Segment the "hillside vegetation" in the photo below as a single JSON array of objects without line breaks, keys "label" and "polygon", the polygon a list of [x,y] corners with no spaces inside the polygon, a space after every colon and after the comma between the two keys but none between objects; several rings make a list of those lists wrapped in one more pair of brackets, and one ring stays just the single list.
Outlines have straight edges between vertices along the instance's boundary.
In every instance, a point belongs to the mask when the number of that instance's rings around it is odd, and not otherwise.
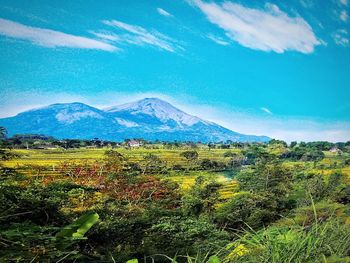
[{"label": "hillside vegetation", "polygon": [[176,143],[143,143],[140,147],[130,147],[127,142],[122,144],[79,141],[61,141],[30,137],[26,139],[2,139],[0,174],[0,262],[213,262],[350,262],[350,143],[335,144],[324,142],[287,144],[282,141],[273,140],[268,143],[231,143],[210,144]]}]

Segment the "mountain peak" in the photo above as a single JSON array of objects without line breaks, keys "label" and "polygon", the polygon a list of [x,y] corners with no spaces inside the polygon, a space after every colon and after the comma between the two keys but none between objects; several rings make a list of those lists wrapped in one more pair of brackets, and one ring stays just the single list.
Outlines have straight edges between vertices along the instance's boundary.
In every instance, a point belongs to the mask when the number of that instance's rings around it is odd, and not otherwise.
[{"label": "mountain peak", "polygon": [[136,101],[119,105],[110,107],[106,109],[107,111],[112,112],[118,111],[126,109],[134,108],[149,107],[169,107],[176,108],[167,102],[158,98],[152,97],[154,98],[146,98]]},{"label": "mountain peak", "polygon": [[174,121],[179,124],[182,125],[190,126],[199,122],[206,123],[199,118],[188,114],[184,112],[167,102],[158,98],[145,98],[134,102],[128,103],[118,106],[111,107],[105,110],[109,112],[117,113],[123,112],[127,112],[132,115],[142,114],[157,118],[164,122],[170,121]]},{"label": "mountain peak", "polygon": [[60,110],[69,109],[76,110],[89,109],[93,109],[92,107],[86,104],[79,102],[74,102],[70,103],[57,103],[51,104],[47,106],[39,107],[31,109],[21,113],[30,112],[40,111],[53,110]]}]

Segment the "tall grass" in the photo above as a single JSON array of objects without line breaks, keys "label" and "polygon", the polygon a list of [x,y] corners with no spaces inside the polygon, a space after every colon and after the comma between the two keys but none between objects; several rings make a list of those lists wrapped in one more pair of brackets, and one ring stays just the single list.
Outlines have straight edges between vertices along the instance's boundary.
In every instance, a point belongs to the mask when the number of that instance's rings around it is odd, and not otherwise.
[{"label": "tall grass", "polygon": [[331,220],[320,224],[315,223],[308,227],[294,226],[296,227],[272,227],[256,232],[251,232],[241,237],[234,245],[235,249],[231,250],[230,254],[226,258],[225,262],[253,262],[280,263],[331,262],[350,262],[349,254],[350,250],[350,227],[340,222],[336,219]]}]

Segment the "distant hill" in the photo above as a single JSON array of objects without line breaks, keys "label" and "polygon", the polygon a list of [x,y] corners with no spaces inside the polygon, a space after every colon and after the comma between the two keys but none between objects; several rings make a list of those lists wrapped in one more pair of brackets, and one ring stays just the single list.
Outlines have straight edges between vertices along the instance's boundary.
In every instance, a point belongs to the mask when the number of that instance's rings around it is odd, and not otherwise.
[{"label": "distant hill", "polygon": [[10,136],[16,134],[43,134],[59,138],[82,139],[92,139],[97,137],[104,140],[119,141],[130,138],[142,138],[146,140],[176,141],[211,142],[225,141],[230,140],[236,142],[264,142],[271,139],[265,136],[244,135],[230,130],[212,122],[206,121],[194,116],[188,114],[175,107],[167,102],[156,98],[146,98],[135,102],[112,107],[101,110],[82,103],[70,103],[54,104],[44,107],[23,112],[13,117],[0,119],[0,126],[6,127]]}]

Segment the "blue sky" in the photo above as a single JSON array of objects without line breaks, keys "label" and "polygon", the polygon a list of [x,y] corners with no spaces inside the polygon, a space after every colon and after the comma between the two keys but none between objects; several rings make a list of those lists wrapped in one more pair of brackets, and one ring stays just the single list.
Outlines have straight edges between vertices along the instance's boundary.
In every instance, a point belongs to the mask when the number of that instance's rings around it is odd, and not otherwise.
[{"label": "blue sky", "polygon": [[350,3],[346,0],[339,0],[243,1],[207,1],[197,0],[175,1],[168,0],[138,1],[121,0],[105,1],[80,0],[72,1],[36,1],[0,0],[0,117],[11,116],[23,110],[52,103],[80,101],[99,107],[109,106],[151,96],[165,99],[188,112],[219,123],[238,132],[266,135],[286,140],[323,140],[339,141],[350,140],[350,70],[349,17]]}]

